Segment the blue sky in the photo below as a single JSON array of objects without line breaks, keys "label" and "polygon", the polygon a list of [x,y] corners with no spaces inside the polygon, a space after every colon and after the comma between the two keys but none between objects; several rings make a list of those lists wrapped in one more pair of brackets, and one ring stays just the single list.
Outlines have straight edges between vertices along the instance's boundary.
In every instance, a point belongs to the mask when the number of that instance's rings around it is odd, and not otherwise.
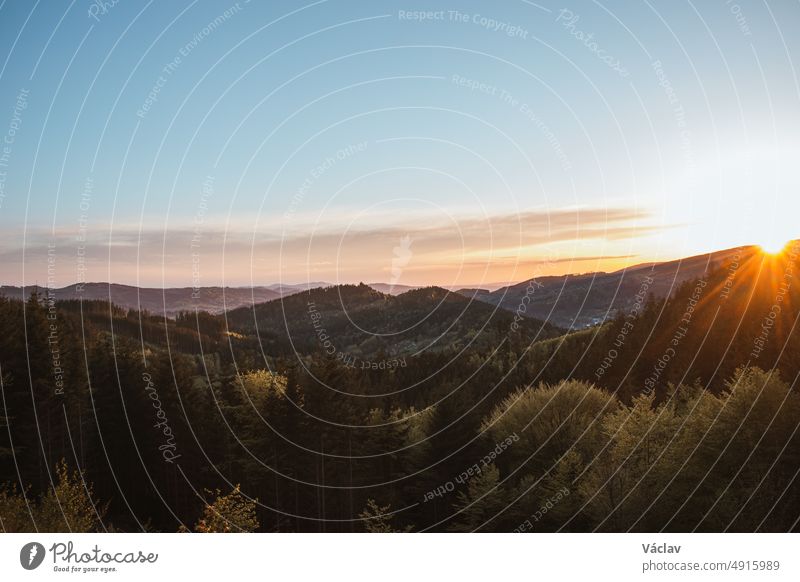
[{"label": "blue sky", "polygon": [[7,139],[6,166],[0,165],[3,283],[71,283],[80,278],[152,285],[243,284],[314,280],[460,285],[522,280],[536,273],[605,270],[735,246],[797,237],[800,137],[800,91],[796,69],[800,5],[796,2],[563,2],[262,2],[71,2],[7,0],[0,5],[0,133]]}]

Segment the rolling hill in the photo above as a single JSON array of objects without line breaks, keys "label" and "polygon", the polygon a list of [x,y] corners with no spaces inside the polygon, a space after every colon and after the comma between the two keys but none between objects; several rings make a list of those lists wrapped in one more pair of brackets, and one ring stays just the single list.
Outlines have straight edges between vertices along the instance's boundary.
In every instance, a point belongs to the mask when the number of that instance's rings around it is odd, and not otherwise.
[{"label": "rolling hill", "polygon": [[326,351],[330,354],[347,354],[360,358],[371,358],[381,354],[392,356],[411,355],[418,352],[457,349],[465,346],[484,347],[496,342],[504,334],[529,341],[554,337],[564,332],[553,325],[532,319],[524,319],[516,324],[514,315],[481,302],[471,301],[458,294],[436,287],[421,288],[395,296],[378,292],[366,284],[319,288],[255,306],[231,310],[226,316],[230,330],[248,335],[258,332],[263,347],[273,353]]},{"label": "rolling hill", "polygon": [[[195,289],[191,287],[169,288],[150,288],[100,282],[85,283],[82,287],[77,284],[53,289],[53,293],[57,301],[78,300],[90,301],[95,300],[108,301],[124,309],[145,310],[151,313],[173,317],[183,311],[206,311],[212,314],[219,314],[239,307],[262,303],[311,289],[332,286],[323,280],[305,283],[279,283],[250,287],[211,286],[198,288],[195,298]],[[27,299],[34,290],[41,295],[46,295],[46,288],[36,285],[23,287],[17,286],[0,286],[0,294],[13,299]],[[379,292],[396,295],[418,288],[404,285],[392,285],[384,283],[375,283],[368,285]]]},{"label": "rolling hill", "polygon": [[[235,287],[199,287],[196,298],[192,295],[195,291],[192,287],[172,288],[141,288],[127,285],[103,283],[86,283],[81,286],[77,284],[51,290],[57,301],[78,300],[97,300],[108,301],[124,309],[142,310],[171,317],[180,312],[199,310],[216,314],[238,307],[272,300],[282,296],[282,292],[264,287],[243,288]],[[47,290],[39,286],[17,287],[13,286],[1,286],[0,292],[7,297],[15,299],[26,299],[34,290],[44,296]],[[291,287],[286,293],[298,292]]]},{"label": "rolling hill", "polygon": [[642,264],[610,273],[603,272],[542,277],[525,281],[493,291],[481,289],[464,289],[457,291],[461,295],[512,311],[516,311],[528,295],[524,316],[547,321],[562,328],[581,329],[600,323],[613,316],[618,310],[629,311],[635,304],[650,295],[660,298],[669,297],[683,282],[696,279],[724,263],[734,261],[743,262],[759,252],[758,247],[750,246],[720,251],[667,262]]}]

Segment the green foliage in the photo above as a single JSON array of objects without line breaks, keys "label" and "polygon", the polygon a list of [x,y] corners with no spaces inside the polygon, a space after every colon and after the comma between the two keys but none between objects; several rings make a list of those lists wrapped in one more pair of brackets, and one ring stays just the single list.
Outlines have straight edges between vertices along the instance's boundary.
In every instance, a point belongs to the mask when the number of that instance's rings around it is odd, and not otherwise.
[{"label": "green foliage", "polygon": [[195,531],[201,533],[255,532],[260,525],[256,515],[256,501],[248,498],[241,493],[240,486],[236,485],[230,494],[224,495],[217,489],[216,498],[213,503],[205,505],[203,515],[195,525]]},{"label": "green foliage", "polygon": [[[535,339],[555,337],[561,333],[560,329],[543,321],[524,318],[515,325],[514,314],[437,287],[422,288],[395,296],[383,294],[366,285],[360,284],[315,289],[256,306],[236,309],[226,315],[232,331],[251,335],[257,326],[262,345],[266,345],[272,353],[283,355],[323,352],[335,357],[344,356],[357,358],[359,367],[366,361],[398,367],[401,357],[413,354],[424,348],[427,353],[446,351],[468,347],[484,349],[497,344],[505,335],[520,339],[522,344],[528,344]],[[324,346],[320,334],[331,339]]]},{"label": "green foliage", "polygon": [[599,526],[606,527],[612,531],[624,531],[632,527],[648,508],[652,500],[652,494],[659,484],[667,483],[677,463],[681,460],[680,452],[674,445],[674,438],[681,425],[681,419],[676,415],[672,406],[664,405],[653,407],[654,396],[640,396],[635,398],[631,406],[624,406],[603,418],[603,432],[608,444],[598,456],[593,459],[582,487],[585,496],[590,499],[589,512]]},{"label": "green foliage", "polygon": [[455,507],[457,513],[455,523],[450,526],[450,531],[465,532],[478,531],[492,522],[505,508],[507,500],[502,494],[504,490],[498,488],[499,472],[495,466],[490,464],[484,468],[479,474],[468,481],[467,490],[458,492]]},{"label": "green foliage", "polygon": [[[719,396],[696,386],[672,387],[666,401],[657,403],[653,395],[639,395],[627,406],[587,384],[573,381],[514,393],[486,419],[484,427],[494,438],[513,430],[521,437],[503,458],[513,458],[507,480],[488,473],[470,484],[468,492],[459,494],[460,507],[481,497],[490,498],[465,515],[457,529],[468,529],[508,499],[514,499],[513,507],[505,511],[519,524],[554,497],[556,491],[569,491],[538,520],[537,530],[676,531],[704,530],[785,531],[791,528],[800,510],[797,500],[799,489],[793,468],[798,466],[800,443],[796,430],[800,396],[775,374],[752,368],[738,370]],[[593,433],[585,445],[581,435]],[[547,445],[550,435],[559,445]],[[785,511],[774,511],[780,504]]]},{"label": "green foliage", "polygon": [[58,482],[36,500],[32,500],[28,490],[24,493],[18,492],[16,486],[6,487],[0,491],[0,524],[5,532],[63,532],[84,533],[102,530],[102,521],[107,509],[106,505],[99,504],[93,497],[92,485],[86,482],[79,471],[71,471],[63,460],[56,465],[55,472]]},{"label": "green foliage", "polygon": [[379,506],[374,499],[368,499],[367,504],[359,516],[363,523],[366,532],[373,533],[406,533],[411,531],[411,525],[401,529],[395,529],[392,524],[393,517],[391,513],[391,505]]},{"label": "green foliage", "polygon": [[63,459],[56,467],[56,472],[58,479],[58,484],[50,490],[40,499],[36,524],[39,531],[66,531],[78,533],[95,531],[101,523],[106,510],[105,506],[99,506],[93,499],[92,485],[86,482],[80,472],[69,470]]},{"label": "green foliage", "polygon": [[32,511],[35,507],[32,508],[25,495],[19,492],[16,485],[6,486],[0,489],[0,529],[5,533],[18,533],[35,531],[33,527],[33,520]]},{"label": "green foliage", "polygon": [[[727,277],[727,270],[708,273],[703,300],[696,304],[691,324],[655,383],[646,383],[670,343],[693,292],[693,281],[680,287],[667,299],[651,299],[635,314],[620,313],[603,325],[555,337],[562,331],[528,319],[513,328],[514,314],[432,287],[392,298],[361,285],[318,290],[218,316],[185,312],[172,320],[99,302],[58,302],[54,313],[64,391],[55,391],[51,347],[52,305],[36,294],[25,302],[0,298],[0,369],[4,406],[0,411],[0,496],[2,528],[15,531],[100,529],[99,518],[113,521],[115,531],[173,531],[182,523],[197,524],[202,531],[237,531],[268,523],[270,531],[353,531],[363,525],[376,531],[421,530],[512,531],[529,521],[532,531],[785,531],[796,527],[800,509],[799,393],[782,380],[800,373],[800,336],[794,327],[800,288],[792,285],[756,363],[775,372],[743,368],[775,297],[773,271],[742,270],[727,299],[716,293]],[[335,350],[324,354],[309,310],[311,300]],[[73,455],[84,476],[56,469],[52,488],[48,468]],[[228,482],[244,484],[250,497],[264,500],[258,511],[239,490],[223,496]],[[196,503],[195,490],[216,491],[205,508]],[[98,508],[94,495],[110,504]]]},{"label": "green foliage", "polygon": [[602,447],[601,422],[602,416],[618,409],[618,402],[614,396],[582,381],[565,381],[552,386],[543,384],[536,388],[526,388],[511,394],[496,407],[484,422],[482,428],[493,442],[498,442],[515,433],[520,439],[500,460],[508,466],[518,467],[526,463],[529,470],[539,473],[549,470],[558,459],[569,450],[574,450],[586,458],[590,458]]},{"label": "green foliage", "polygon": [[272,398],[279,398],[284,396],[287,386],[287,378],[279,374],[263,369],[251,371],[241,375],[240,378],[242,386],[247,395],[257,406]]}]

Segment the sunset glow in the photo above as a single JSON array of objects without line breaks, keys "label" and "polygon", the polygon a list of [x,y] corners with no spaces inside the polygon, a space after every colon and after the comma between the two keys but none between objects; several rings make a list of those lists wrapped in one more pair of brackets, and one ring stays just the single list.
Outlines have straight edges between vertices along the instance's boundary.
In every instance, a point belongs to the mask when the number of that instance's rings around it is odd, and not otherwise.
[{"label": "sunset glow", "polygon": [[788,245],[788,241],[781,239],[776,238],[774,239],[769,239],[761,242],[759,246],[763,252],[768,254],[775,255],[782,253]]}]

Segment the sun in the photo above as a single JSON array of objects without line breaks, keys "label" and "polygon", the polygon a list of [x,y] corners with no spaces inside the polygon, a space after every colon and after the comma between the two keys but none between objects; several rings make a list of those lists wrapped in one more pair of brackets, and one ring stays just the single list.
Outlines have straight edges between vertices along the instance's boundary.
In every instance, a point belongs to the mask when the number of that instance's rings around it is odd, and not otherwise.
[{"label": "sun", "polygon": [[781,253],[785,248],[789,242],[783,239],[773,238],[771,239],[765,240],[760,243],[759,246],[764,253],[772,255],[776,255]]}]

